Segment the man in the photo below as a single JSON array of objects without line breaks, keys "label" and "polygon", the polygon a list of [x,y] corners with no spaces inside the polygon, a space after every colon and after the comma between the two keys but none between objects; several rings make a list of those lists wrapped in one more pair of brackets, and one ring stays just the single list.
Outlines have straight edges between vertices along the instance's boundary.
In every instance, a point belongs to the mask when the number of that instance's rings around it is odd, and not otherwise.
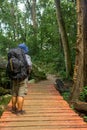
[{"label": "man", "polygon": [[[13,80],[12,83],[13,81],[12,92],[12,113],[21,114],[25,114],[25,111],[23,110],[24,98],[27,93],[28,89],[27,82],[28,84],[28,76],[27,76],[24,80],[20,81]],[[31,58],[28,54],[28,47],[24,44],[26,43],[21,43],[23,44],[19,44],[18,47],[22,49],[24,51],[26,58],[26,60],[28,64],[28,74],[29,75],[32,69],[32,65]]]}]

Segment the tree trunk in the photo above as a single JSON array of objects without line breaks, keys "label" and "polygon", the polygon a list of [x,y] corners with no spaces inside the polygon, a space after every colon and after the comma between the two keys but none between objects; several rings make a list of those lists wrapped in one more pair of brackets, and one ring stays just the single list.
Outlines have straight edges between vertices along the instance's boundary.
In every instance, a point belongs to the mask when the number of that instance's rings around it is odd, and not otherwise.
[{"label": "tree trunk", "polygon": [[62,16],[60,5],[60,0],[55,0],[56,10],[57,15],[57,19],[59,27],[60,35],[61,33],[61,38],[63,46],[65,58],[66,74],[66,77],[70,76],[72,73],[72,67],[70,55],[70,51],[68,41],[67,34],[65,28],[64,22]]},{"label": "tree trunk", "polygon": [[76,52],[76,58],[74,72],[73,81],[74,81],[71,94],[70,98],[70,102],[77,102],[79,99],[80,92],[81,92],[83,87],[87,85],[87,0],[77,0],[77,11],[78,19],[77,26],[78,24],[77,33],[77,37]]},{"label": "tree trunk", "polygon": [[37,36],[37,29],[38,27],[36,13],[36,0],[32,0],[32,1],[27,0],[28,7],[30,10],[31,19],[33,30],[33,46],[34,44],[33,48],[34,47],[32,51],[35,56],[38,51],[38,47]]},{"label": "tree trunk", "polygon": [[87,103],[85,102],[77,101],[79,102],[75,102],[74,104],[74,108],[79,111],[87,112]]},{"label": "tree trunk", "polygon": [[84,8],[83,13],[83,23],[84,21],[83,28],[83,34],[85,35],[83,35],[84,49],[84,86],[87,86],[87,0],[83,0],[83,10]]},{"label": "tree trunk", "polygon": [[16,29],[15,25],[16,21],[15,12],[13,2],[12,0],[11,5],[11,13],[12,19],[11,17],[12,20],[11,21],[13,32],[13,39],[15,42],[16,38],[16,31],[15,27]]},{"label": "tree trunk", "polygon": [[33,0],[32,7],[32,17],[33,27],[36,31],[37,26],[36,17],[36,0]]}]

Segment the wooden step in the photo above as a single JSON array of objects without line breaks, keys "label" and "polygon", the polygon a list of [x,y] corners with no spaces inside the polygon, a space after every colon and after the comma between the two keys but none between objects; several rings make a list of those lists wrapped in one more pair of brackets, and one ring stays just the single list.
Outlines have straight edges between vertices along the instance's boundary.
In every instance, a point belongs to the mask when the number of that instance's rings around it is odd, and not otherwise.
[{"label": "wooden step", "polygon": [[29,83],[29,90],[28,94],[25,98],[24,105],[24,107],[23,107],[26,112],[26,114],[24,115],[20,115],[12,114],[10,110],[11,110],[11,102],[9,103],[7,108],[0,119],[0,130],[87,130],[87,123],[83,121],[83,119],[69,107],[69,105],[63,98],[55,88],[53,84],[49,82],[49,84],[47,81],[43,81],[43,82],[30,85]]}]

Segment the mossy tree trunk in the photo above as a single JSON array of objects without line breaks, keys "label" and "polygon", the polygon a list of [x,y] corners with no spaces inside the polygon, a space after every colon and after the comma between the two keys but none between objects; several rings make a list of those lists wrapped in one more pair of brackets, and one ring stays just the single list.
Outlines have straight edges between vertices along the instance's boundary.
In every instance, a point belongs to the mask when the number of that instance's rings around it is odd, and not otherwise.
[{"label": "mossy tree trunk", "polygon": [[[73,81],[74,81],[72,90],[70,98],[70,102],[73,103],[75,103],[76,107],[81,109],[83,110],[85,108],[81,107],[83,103],[79,102],[78,103],[79,99],[80,93],[85,85],[86,87],[87,85],[87,0],[77,0],[77,11],[78,19],[77,26],[78,24],[77,33],[77,37],[76,52],[76,58],[74,72]],[[86,107],[87,109],[87,105],[85,102]]]}]

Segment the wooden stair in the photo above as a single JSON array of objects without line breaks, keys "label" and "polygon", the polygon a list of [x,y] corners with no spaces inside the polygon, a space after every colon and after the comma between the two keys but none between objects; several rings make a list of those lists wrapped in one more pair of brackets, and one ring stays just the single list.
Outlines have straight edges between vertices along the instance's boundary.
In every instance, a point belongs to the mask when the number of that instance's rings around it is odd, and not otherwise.
[{"label": "wooden stair", "polygon": [[29,90],[28,94],[25,98],[24,107],[25,112],[26,110],[26,114],[24,115],[20,115],[20,116],[13,114],[10,112],[11,106],[11,101],[8,105],[8,107],[6,111],[5,111],[0,119],[0,130],[87,130],[87,123],[83,121],[83,119],[69,107],[68,103],[67,103],[55,88],[52,82],[47,81],[43,81],[38,83],[32,84],[29,85]]}]

